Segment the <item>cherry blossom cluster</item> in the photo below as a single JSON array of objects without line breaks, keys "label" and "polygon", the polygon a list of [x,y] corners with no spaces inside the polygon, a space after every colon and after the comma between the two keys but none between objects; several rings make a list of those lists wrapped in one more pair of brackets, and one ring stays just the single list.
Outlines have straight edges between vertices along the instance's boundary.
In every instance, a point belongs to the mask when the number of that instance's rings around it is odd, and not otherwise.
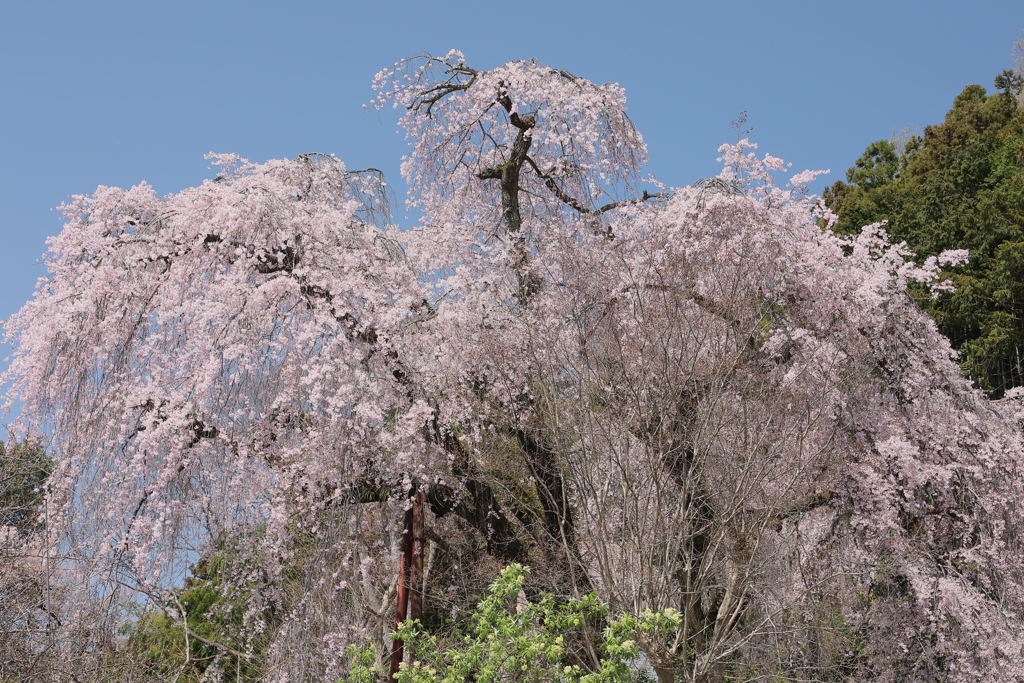
[{"label": "cherry blossom cluster", "polygon": [[[217,177],[176,194],[160,197],[146,183],[127,189],[101,187],[64,205],[65,230],[51,241],[35,297],[5,325],[16,350],[6,374],[8,405],[23,401],[21,429],[48,437],[58,467],[51,481],[51,517],[65,564],[91,590],[104,581],[151,595],[166,595],[197,556],[227,537],[251,539],[233,575],[238,586],[264,585],[250,617],[271,603],[289,612],[271,660],[282,678],[343,676],[347,648],[362,637],[386,639],[403,510],[413,490],[431,490],[432,521],[483,509],[483,539],[493,551],[550,558],[622,615],[672,609],[682,615],[674,636],[643,645],[659,672],[682,666],[695,681],[726,664],[782,674],[820,662],[866,680],[1024,680],[1024,592],[1022,438],[1013,400],[991,404],[960,375],[948,343],[908,294],[909,282],[949,288],[942,273],[968,257],[955,251],[919,264],[877,224],[848,239],[827,229],[834,218],[806,190],[817,171],[785,176],[788,166],[745,140],[721,147],[722,174],[690,187],[639,190],[647,149],[626,114],[624,92],[529,60],[476,71],[453,53],[402,62],[376,76],[377,105],[395,103],[412,148],[402,167],[423,220],[407,230],[389,224],[382,178],[320,154],[256,164],[232,155],[213,156]],[[285,574],[297,562],[314,588],[289,599]],[[525,541],[499,545],[500,527]],[[839,646],[826,654],[824,620]]]}]

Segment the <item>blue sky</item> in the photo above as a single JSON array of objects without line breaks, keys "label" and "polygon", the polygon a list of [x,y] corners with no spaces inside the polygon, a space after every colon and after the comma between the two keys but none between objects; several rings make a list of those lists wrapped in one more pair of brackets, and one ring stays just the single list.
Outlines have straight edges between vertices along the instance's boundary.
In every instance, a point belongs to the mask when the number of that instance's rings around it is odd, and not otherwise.
[{"label": "blue sky", "polygon": [[45,248],[45,237],[60,231],[59,215],[51,209],[73,193],[90,193],[98,185],[130,186],[144,179],[164,194],[198,183],[210,174],[203,156],[207,151],[234,152],[255,161],[316,151],[336,154],[352,168],[379,167],[398,186],[398,164],[406,143],[395,131],[395,112],[364,109],[374,72],[416,52],[462,49],[470,65],[485,69],[512,59],[536,58],[597,82],[617,81],[626,87],[631,116],[650,146],[651,172],[668,184],[681,185],[717,173],[716,146],[735,138],[729,124],[745,109],[760,149],[793,162],[795,168],[833,169],[824,183],[840,178],[869,142],[901,128],[938,123],[964,85],[976,82],[990,88],[995,74],[1012,65],[1009,53],[1024,23],[1022,0],[807,2],[766,1],[586,2],[403,2],[221,1],[127,2],[34,0],[5,3],[0,11],[0,225],[4,257],[0,277],[0,319],[14,313],[29,296],[44,268],[33,265]]}]

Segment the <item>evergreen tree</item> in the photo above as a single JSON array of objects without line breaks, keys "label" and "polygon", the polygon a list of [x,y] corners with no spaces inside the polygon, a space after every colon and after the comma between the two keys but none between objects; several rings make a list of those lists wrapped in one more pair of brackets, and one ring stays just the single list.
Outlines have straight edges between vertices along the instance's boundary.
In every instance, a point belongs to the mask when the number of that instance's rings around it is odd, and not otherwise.
[{"label": "evergreen tree", "polygon": [[17,530],[20,534],[27,534],[40,530],[44,522],[40,509],[46,481],[52,469],[52,461],[41,446],[31,441],[25,441],[20,443],[0,444],[0,527],[10,527]]},{"label": "evergreen tree", "polygon": [[1005,70],[994,83],[1002,92],[990,95],[979,85],[968,85],[953,103],[942,124],[926,127],[923,137],[912,138],[899,157],[890,141],[873,142],[847,173],[846,182],[837,182],[824,193],[827,204],[841,217],[835,229],[846,235],[877,221],[888,221],[887,230],[923,259],[947,249],[968,249],[970,262],[948,274],[957,290],[934,300],[921,295],[921,303],[961,355],[959,360],[966,375],[996,398],[1010,388],[1024,384],[1024,240],[1024,110],[1018,103],[1021,75]]}]

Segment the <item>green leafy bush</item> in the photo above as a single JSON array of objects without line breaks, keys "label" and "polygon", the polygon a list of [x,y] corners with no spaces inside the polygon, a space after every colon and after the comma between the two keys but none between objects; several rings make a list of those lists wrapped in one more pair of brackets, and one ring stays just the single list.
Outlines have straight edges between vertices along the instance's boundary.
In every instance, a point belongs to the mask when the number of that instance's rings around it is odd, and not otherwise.
[{"label": "green leafy bush", "polygon": [[[468,680],[484,683],[503,681],[543,682],[624,683],[645,679],[644,672],[638,671],[635,663],[641,657],[637,638],[653,639],[664,638],[679,625],[679,616],[672,610],[608,620],[598,644],[602,654],[598,671],[587,671],[578,664],[571,664],[565,635],[607,619],[608,609],[594,593],[559,605],[551,594],[544,594],[535,602],[524,602],[519,599],[528,568],[514,563],[503,571],[469,620],[468,631],[454,642],[442,643],[435,635],[425,632],[418,621],[408,621],[392,636],[404,642],[405,658],[396,677],[398,683],[461,683]],[[349,683],[372,683],[383,675],[372,648],[364,646],[351,648]]]}]

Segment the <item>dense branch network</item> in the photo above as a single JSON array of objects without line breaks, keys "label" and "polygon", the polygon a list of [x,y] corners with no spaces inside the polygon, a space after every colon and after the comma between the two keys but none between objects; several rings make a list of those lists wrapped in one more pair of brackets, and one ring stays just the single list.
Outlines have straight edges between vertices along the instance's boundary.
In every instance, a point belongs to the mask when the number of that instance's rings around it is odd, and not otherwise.
[{"label": "dense branch network", "polygon": [[[176,596],[191,560],[218,558],[217,587],[239,616],[231,639],[209,637],[184,619],[185,636],[292,681],[345,679],[350,645],[367,642],[398,672],[404,651],[387,640],[396,618],[416,617],[444,642],[505,563],[533,565],[522,599],[581,597],[594,590],[615,615],[673,614],[672,629],[633,638],[660,679],[712,682],[763,677],[833,680],[1023,680],[1013,656],[1024,645],[1020,461],[1024,452],[1014,404],[987,404],[959,376],[948,345],[905,293],[909,282],[935,282],[940,259],[918,265],[875,224],[846,239],[819,227],[832,218],[804,190],[813,172],[776,181],[785,166],[744,140],[722,148],[722,174],[683,189],[636,190],[647,149],[626,115],[624,92],[529,60],[477,71],[454,53],[404,62],[378,75],[377,88],[400,107],[412,149],[403,169],[424,219],[410,231],[388,225],[387,197],[379,171],[352,172],[324,154],[255,164],[224,156],[216,179],[162,198],[148,186],[103,188],[64,207],[67,223],[45,258],[51,274],[7,328],[15,345],[9,400],[24,401],[22,427],[51,435],[57,459],[48,499],[70,598],[60,624],[73,624],[75,604],[130,604],[126,586],[154,596]],[[602,625],[587,623],[564,633],[566,667],[602,672]]]}]

